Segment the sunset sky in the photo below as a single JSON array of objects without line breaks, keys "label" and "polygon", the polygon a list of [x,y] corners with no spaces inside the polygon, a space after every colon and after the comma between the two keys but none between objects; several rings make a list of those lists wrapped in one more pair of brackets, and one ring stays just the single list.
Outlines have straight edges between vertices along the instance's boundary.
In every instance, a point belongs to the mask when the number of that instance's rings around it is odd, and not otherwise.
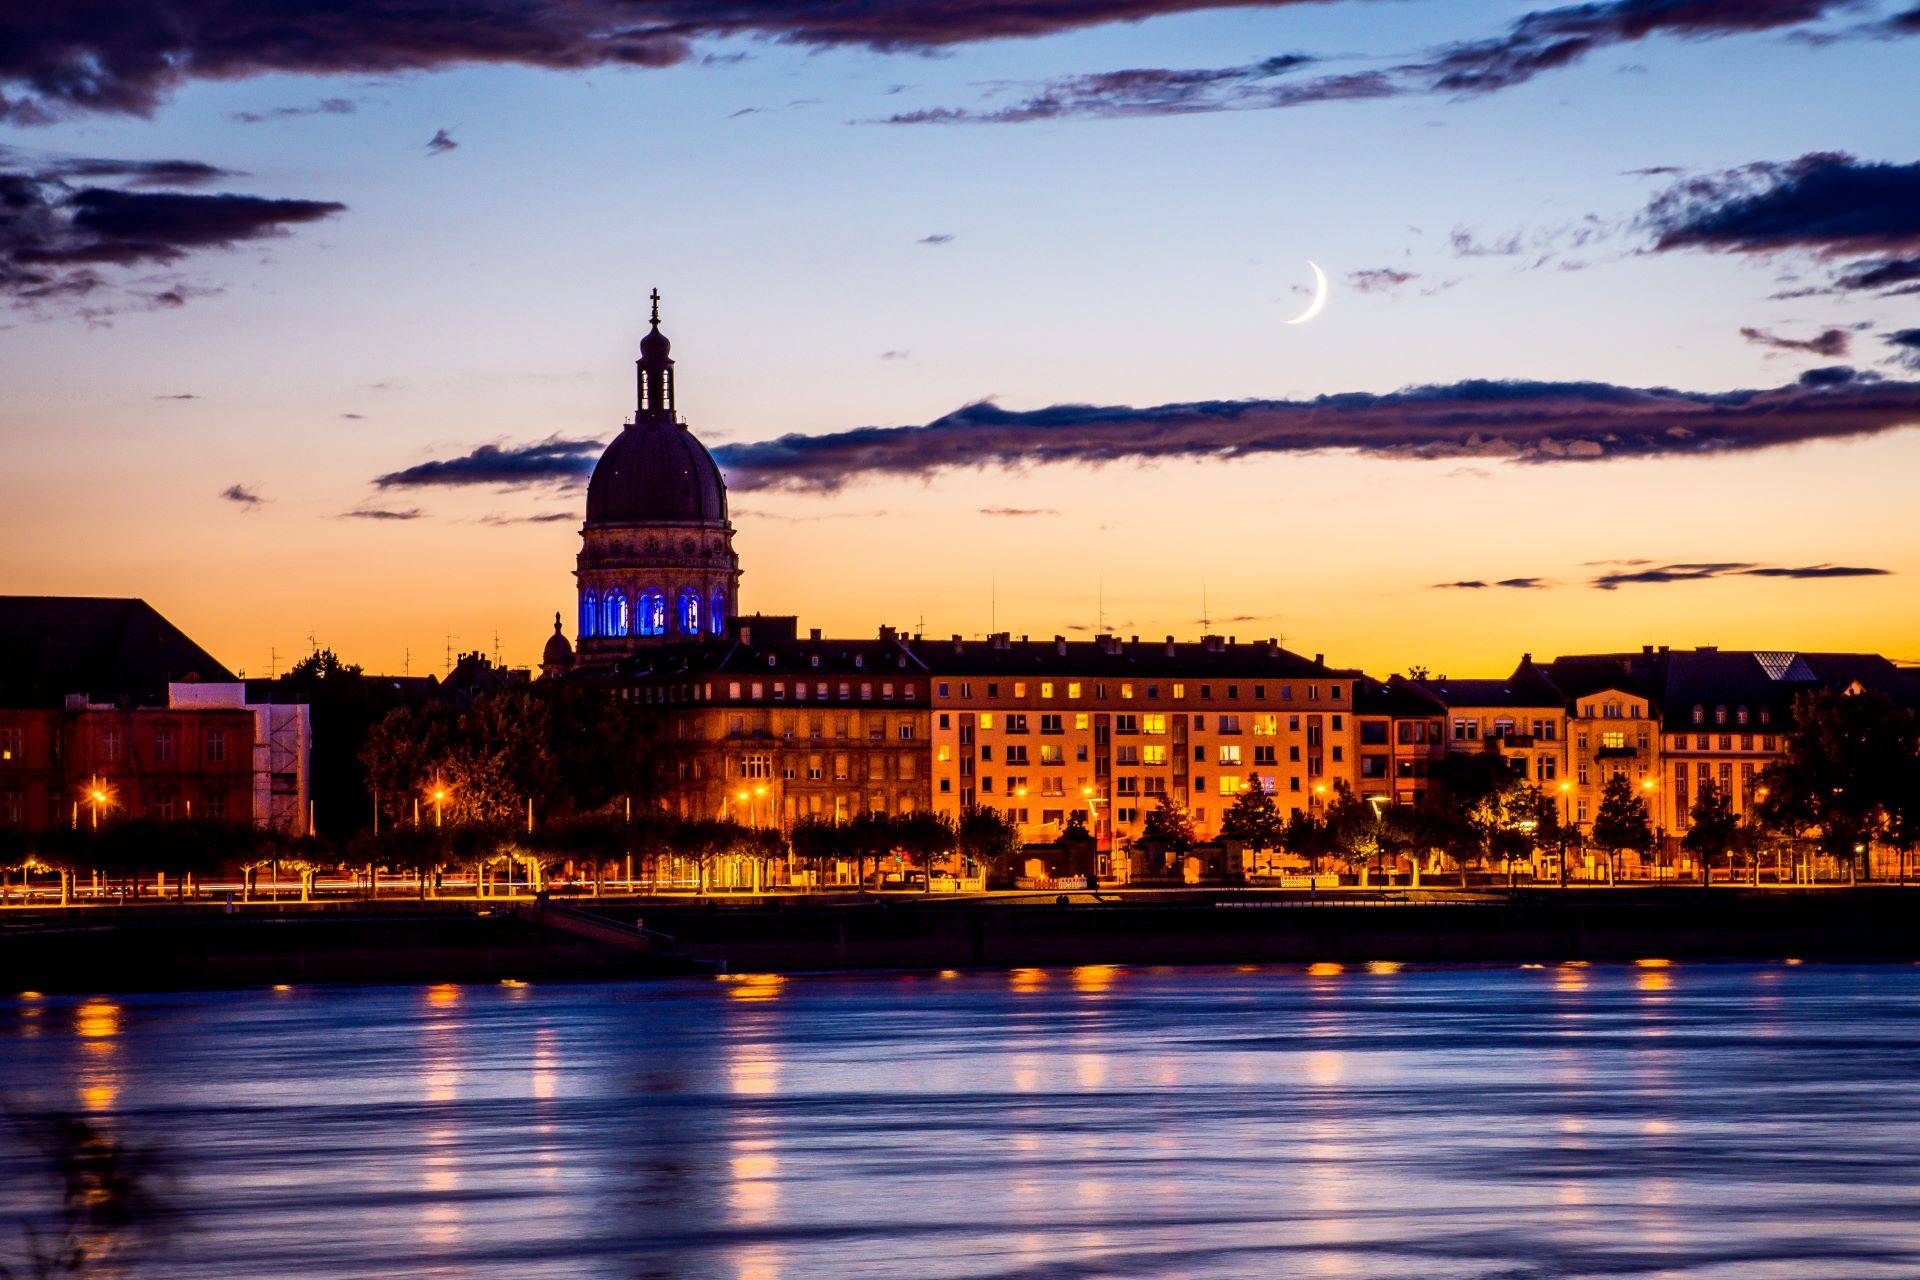
[{"label": "sunset sky", "polygon": [[[231,666],[260,675],[318,643],[376,670],[440,671],[448,644],[531,663],[571,592],[586,469],[632,408],[634,351],[658,286],[686,419],[728,469],[746,607],[857,635],[884,623],[934,633],[1199,634],[1202,623],[1377,672],[1504,673],[1517,656],[1664,644],[1870,650],[1920,660],[1920,9],[1910,0],[1610,0],[1562,9],[1454,1],[983,0],[910,4],[819,0],[345,0],[331,6],[94,0],[0,13],[0,592],[143,596]],[[1299,326],[1314,260],[1332,281],[1325,312]]]}]

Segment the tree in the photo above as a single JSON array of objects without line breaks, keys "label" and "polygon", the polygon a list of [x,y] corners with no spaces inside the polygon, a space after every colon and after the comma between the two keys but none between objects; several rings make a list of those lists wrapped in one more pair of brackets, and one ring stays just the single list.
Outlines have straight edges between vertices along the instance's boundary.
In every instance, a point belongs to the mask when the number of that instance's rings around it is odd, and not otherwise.
[{"label": "tree", "polygon": [[1908,838],[1915,792],[1920,789],[1920,732],[1914,712],[1876,691],[1851,692],[1828,689],[1796,697],[1784,756],[1762,772],[1756,794],[1764,796],[1759,807],[1763,822],[1789,836],[1812,832],[1822,852],[1849,867],[1857,866],[1875,839]]},{"label": "tree", "polygon": [[1614,879],[1614,859],[1625,850],[1645,854],[1654,847],[1655,837],[1646,805],[1625,773],[1613,773],[1603,787],[1600,803],[1590,828],[1591,841],[1608,855],[1609,882]]},{"label": "tree", "polygon": [[819,815],[806,815],[797,819],[790,828],[789,839],[794,856],[811,867],[817,878],[825,863],[848,849],[847,835],[842,824],[833,819]]},{"label": "tree", "polygon": [[1445,852],[1455,862],[1463,888],[1466,884],[1470,862],[1496,855],[1511,856],[1514,849],[1511,809],[1519,792],[1527,789],[1520,762],[1504,755],[1494,741],[1488,740],[1480,752],[1448,756],[1435,764],[1432,774],[1433,785],[1424,796],[1424,818],[1431,844]]},{"label": "tree", "polygon": [[894,824],[886,814],[868,810],[857,813],[844,827],[848,850],[856,859],[859,880],[863,888],[867,882],[867,866],[871,860],[876,866],[894,851],[896,845]]},{"label": "tree", "polygon": [[1197,842],[1197,835],[1189,814],[1162,794],[1154,807],[1148,811],[1143,822],[1141,835],[1135,844],[1160,853],[1170,867],[1171,860],[1191,850]]},{"label": "tree", "polygon": [[962,813],[956,831],[956,848],[971,866],[979,866],[991,873],[1002,871],[1018,854],[1022,846],[1018,827],[999,810],[990,807],[972,806]]},{"label": "tree", "polygon": [[1250,776],[1223,816],[1219,832],[1221,839],[1236,841],[1248,848],[1266,850],[1279,847],[1286,824],[1271,796],[1257,776]]},{"label": "tree", "polygon": [[1089,830],[1086,812],[1078,807],[1068,811],[1060,837],[1062,842],[1071,841],[1085,842],[1094,839]]},{"label": "tree", "polygon": [[1730,796],[1709,780],[1703,780],[1691,806],[1689,816],[1690,825],[1681,844],[1700,863],[1700,882],[1705,886],[1711,883],[1711,865],[1715,857],[1727,857],[1734,848],[1741,827]]},{"label": "tree", "polygon": [[278,703],[303,703],[309,706],[313,739],[310,764],[310,789],[316,826],[321,834],[340,841],[369,824],[373,810],[370,780],[361,749],[372,729],[400,703],[400,695],[389,683],[366,677],[361,667],[344,661],[332,650],[318,648],[277,679],[266,683],[267,697]]},{"label": "tree", "polygon": [[925,889],[931,893],[934,860],[952,852],[957,845],[958,833],[955,824],[942,815],[923,810],[900,815],[894,819],[896,846],[906,854],[910,861],[924,871],[926,878]]},{"label": "tree", "polygon": [[1332,832],[1326,821],[1305,810],[1295,810],[1285,819],[1277,845],[1289,853],[1306,861],[1311,874],[1318,874],[1321,859],[1334,848]]},{"label": "tree", "polygon": [[1381,852],[1382,818],[1372,803],[1356,795],[1345,781],[1335,781],[1334,798],[1326,807],[1325,820],[1330,848],[1350,863],[1375,864]]}]

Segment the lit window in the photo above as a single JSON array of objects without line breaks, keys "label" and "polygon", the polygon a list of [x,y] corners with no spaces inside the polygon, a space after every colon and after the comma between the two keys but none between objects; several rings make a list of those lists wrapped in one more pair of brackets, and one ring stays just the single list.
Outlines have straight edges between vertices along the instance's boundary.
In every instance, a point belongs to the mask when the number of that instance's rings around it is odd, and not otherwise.
[{"label": "lit window", "polygon": [[1119,686],[1120,697],[1124,700],[1131,700],[1134,696],[1133,687],[1132,683],[1123,683]]},{"label": "lit window", "polygon": [[981,713],[979,717],[979,728],[983,730],[991,730],[994,726],[994,717],[992,713]]},{"label": "lit window", "polygon": [[1079,699],[1081,696],[1081,684],[1078,682],[1069,682],[1067,685],[1067,697],[1070,699]]},{"label": "lit window", "polygon": [[1040,696],[1044,699],[1050,699],[1054,697],[1054,684],[1051,682],[1042,682],[1040,686]]},{"label": "lit window", "polygon": [[690,588],[683,588],[679,593],[677,603],[677,613],[679,629],[683,635],[696,636],[701,632],[701,598],[699,592]]},{"label": "lit window", "polygon": [[723,591],[715,591],[712,596],[708,624],[712,635],[721,635],[725,629],[726,609],[726,598]]},{"label": "lit window", "polygon": [[1185,683],[1177,682],[1171,686],[1171,694],[1174,699],[1181,699],[1185,697]]},{"label": "lit window", "polygon": [[597,593],[589,589],[580,594],[580,618],[578,630],[581,637],[593,637],[599,635],[598,616],[597,612],[598,604]]}]

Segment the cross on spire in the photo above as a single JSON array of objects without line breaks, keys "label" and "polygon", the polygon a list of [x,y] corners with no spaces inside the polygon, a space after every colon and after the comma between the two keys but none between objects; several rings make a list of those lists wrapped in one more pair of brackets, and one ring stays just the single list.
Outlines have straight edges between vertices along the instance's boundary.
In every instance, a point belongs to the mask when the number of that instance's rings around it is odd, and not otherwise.
[{"label": "cross on spire", "polygon": [[661,295],[656,287],[650,294],[651,306],[651,324],[658,326],[660,319],[659,307]]}]

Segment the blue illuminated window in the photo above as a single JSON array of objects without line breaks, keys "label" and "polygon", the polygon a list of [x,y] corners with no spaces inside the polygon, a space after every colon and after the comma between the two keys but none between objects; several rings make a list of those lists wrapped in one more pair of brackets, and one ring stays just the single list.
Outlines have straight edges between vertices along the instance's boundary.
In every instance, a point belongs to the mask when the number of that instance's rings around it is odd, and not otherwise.
[{"label": "blue illuminated window", "polygon": [[682,634],[689,636],[699,636],[701,628],[701,601],[700,594],[696,589],[686,588],[680,591],[677,600],[677,612],[679,628]]},{"label": "blue illuminated window", "polygon": [[630,626],[630,618],[627,597],[623,591],[615,590],[607,594],[604,607],[605,621],[605,634],[609,636],[622,637],[629,634]]},{"label": "blue illuminated window", "polygon": [[581,637],[590,637],[599,635],[598,616],[598,600],[596,592],[588,590],[581,593],[580,602],[580,621],[578,630]]},{"label": "blue illuminated window", "polygon": [[665,634],[667,629],[666,612],[666,598],[663,590],[651,589],[642,593],[639,598],[639,613],[636,630],[641,636],[656,636]]},{"label": "blue illuminated window", "polygon": [[723,634],[726,623],[726,598],[724,592],[716,591],[712,596],[708,623],[711,633],[717,636]]}]

